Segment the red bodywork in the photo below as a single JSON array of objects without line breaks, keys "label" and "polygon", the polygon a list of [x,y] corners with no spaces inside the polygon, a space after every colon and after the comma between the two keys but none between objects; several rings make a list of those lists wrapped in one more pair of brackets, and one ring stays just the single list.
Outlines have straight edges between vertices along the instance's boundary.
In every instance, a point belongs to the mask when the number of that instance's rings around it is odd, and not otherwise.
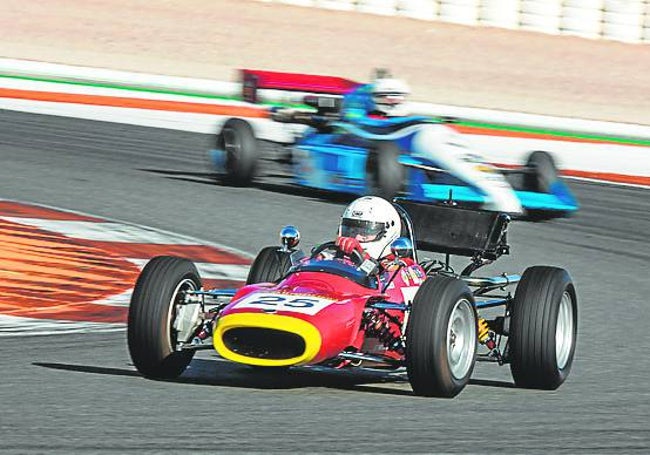
[{"label": "red bodywork", "polygon": [[[373,288],[362,285],[350,278],[326,271],[296,271],[276,285],[269,283],[245,286],[236,293],[231,302],[221,313],[216,326],[214,338],[215,347],[222,356],[239,362],[257,365],[283,366],[305,364],[316,364],[334,358],[344,350],[362,352],[386,356],[394,360],[400,360],[403,355],[401,351],[391,352],[377,336],[377,332],[388,330],[398,339],[401,334],[404,312],[400,310],[366,310],[369,302],[387,301],[393,303],[405,303],[411,301],[426,274],[418,264],[399,269],[384,294],[380,291],[394,272],[384,272],[379,277],[379,285]],[[225,335],[233,328],[237,329],[246,328],[249,336],[257,328],[263,330],[267,338],[254,336],[261,343],[283,331],[287,338],[277,343],[292,344],[294,337],[286,334],[294,334],[303,340],[310,355],[278,359],[269,358],[279,354],[264,351],[263,347],[239,346],[242,337]],[[365,317],[363,312],[377,312],[376,317],[371,322],[383,327],[369,327],[368,313]],[[241,355],[248,349],[256,355]]]},{"label": "red bodywork", "polygon": [[242,95],[244,100],[253,103],[258,103],[257,90],[262,89],[319,93],[333,95],[342,95],[352,90],[360,85],[360,83],[340,77],[316,75],[312,75],[297,73],[241,69]]}]

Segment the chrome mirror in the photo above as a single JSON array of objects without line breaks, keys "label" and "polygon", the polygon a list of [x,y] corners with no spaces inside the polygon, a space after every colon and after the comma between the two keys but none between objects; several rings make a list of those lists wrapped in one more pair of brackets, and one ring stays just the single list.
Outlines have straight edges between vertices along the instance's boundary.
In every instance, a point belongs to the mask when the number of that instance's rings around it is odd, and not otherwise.
[{"label": "chrome mirror", "polygon": [[296,247],[299,243],[300,239],[300,234],[297,228],[291,225],[288,225],[283,228],[280,233],[280,238],[282,246],[285,251],[291,250]]},{"label": "chrome mirror", "polygon": [[393,255],[398,258],[413,258],[413,245],[410,239],[403,237],[399,237],[392,242],[390,248]]}]

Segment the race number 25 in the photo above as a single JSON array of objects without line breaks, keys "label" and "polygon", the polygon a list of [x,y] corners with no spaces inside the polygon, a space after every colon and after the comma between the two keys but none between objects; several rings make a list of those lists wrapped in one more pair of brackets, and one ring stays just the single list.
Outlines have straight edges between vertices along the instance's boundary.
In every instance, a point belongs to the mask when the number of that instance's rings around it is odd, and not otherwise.
[{"label": "race number 25", "polygon": [[269,294],[255,293],[252,295],[247,296],[238,302],[235,307],[239,309],[246,308],[256,308],[270,310],[289,312],[293,312],[314,315],[329,305],[334,301],[318,297],[289,295],[277,294]]}]

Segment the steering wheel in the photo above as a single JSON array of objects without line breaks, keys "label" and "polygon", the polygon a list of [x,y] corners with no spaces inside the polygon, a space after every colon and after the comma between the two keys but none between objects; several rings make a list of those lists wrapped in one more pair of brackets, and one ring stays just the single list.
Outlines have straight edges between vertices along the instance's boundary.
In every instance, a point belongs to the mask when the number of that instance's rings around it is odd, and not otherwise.
[{"label": "steering wheel", "polygon": [[316,249],[312,251],[310,258],[312,259],[317,257],[318,255],[327,250],[332,250],[339,255],[348,257],[354,262],[356,266],[360,266],[365,260],[359,252],[355,250],[349,255],[345,252],[337,245],[335,241],[331,241],[320,245]]}]

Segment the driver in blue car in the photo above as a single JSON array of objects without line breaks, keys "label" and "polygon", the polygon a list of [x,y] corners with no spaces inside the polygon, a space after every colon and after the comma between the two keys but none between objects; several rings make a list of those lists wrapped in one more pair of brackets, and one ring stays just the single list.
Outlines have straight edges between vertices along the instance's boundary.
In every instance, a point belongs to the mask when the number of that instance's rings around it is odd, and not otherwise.
[{"label": "driver in blue car", "polygon": [[391,118],[409,116],[406,100],[410,93],[408,85],[402,80],[393,78],[384,70],[378,70],[373,82],[362,85],[346,95],[343,100],[342,111],[342,117],[343,121],[354,123],[363,128],[380,128],[384,126],[390,126],[392,122],[385,122]]}]

